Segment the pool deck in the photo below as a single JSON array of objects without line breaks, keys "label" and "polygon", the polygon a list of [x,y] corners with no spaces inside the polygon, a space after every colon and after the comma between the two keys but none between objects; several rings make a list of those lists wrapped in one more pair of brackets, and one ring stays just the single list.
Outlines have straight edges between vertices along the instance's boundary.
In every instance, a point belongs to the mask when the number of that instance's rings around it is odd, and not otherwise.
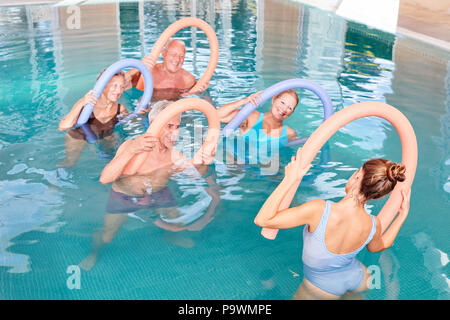
[{"label": "pool deck", "polygon": [[[402,35],[439,47],[450,52],[450,0],[429,0],[425,1],[417,0],[399,0],[398,15],[396,33]],[[34,5],[45,4],[54,4],[67,5],[86,4],[99,1],[81,0],[0,0],[0,6]],[[316,6],[322,9],[335,12],[343,0],[339,1],[333,0],[297,0],[297,2],[305,3],[311,5]]]},{"label": "pool deck", "polygon": [[422,41],[436,45],[450,51],[450,1],[446,0],[435,1],[431,0],[424,4],[416,0],[401,0],[400,4],[397,28],[398,33],[407,36],[418,39]]},{"label": "pool deck", "polygon": [[[397,35],[403,35],[441,48],[450,52],[450,0],[398,0],[398,14],[396,17],[396,27],[394,31]],[[314,6],[327,11],[336,12],[341,7],[345,0],[295,0],[298,2]],[[370,4],[360,6],[360,8],[356,8],[355,12],[364,7],[370,11]],[[379,2],[373,1],[378,6],[386,5],[386,1]],[[382,11],[373,9],[374,15],[382,13]],[[393,17],[385,13],[385,17],[379,17],[381,22],[386,17]],[[395,8],[394,0],[386,8],[390,7]],[[360,22],[364,23],[364,14],[362,14]]]}]

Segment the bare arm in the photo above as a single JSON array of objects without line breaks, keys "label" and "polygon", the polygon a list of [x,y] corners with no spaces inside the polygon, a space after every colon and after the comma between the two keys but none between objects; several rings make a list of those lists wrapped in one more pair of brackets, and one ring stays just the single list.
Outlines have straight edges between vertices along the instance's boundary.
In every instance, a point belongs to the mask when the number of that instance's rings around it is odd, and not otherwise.
[{"label": "bare arm", "polygon": [[195,86],[197,82],[194,76],[188,72],[186,71],[184,75],[184,81],[188,90],[190,90]]},{"label": "bare arm", "polygon": [[395,239],[409,212],[410,189],[409,192],[402,191],[403,199],[399,212],[399,213],[395,219],[385,232],[381,235],[381,225],[380,220],[376,216],[376,224],[377,228],[374,236],[367,246],[368,251],[373,252],[377,252],[382,251],[392,246]]},{"label": "bare arm", "polygon": [[288,209],[298,187],[304,175],[308,171],[310,166],[306,168],[300,168],[300,163],[301,149],[298,150],[297,157],[292,157],[292,161],[286,166],[284,179],[266,201],[260,210],[254,221],[258,225],[262,227],[273,228],[290,228],[307,223],[310,223],[314,213],[321,210],[318,208],[319,202],[323,203],[322,199],[308,202],[296,208]]},{"label": "bare arm", "polygon": [[[136,86],[142,74],[138,69],[134,68],[132,69],[131,69],[125,73],[126,85],[125,90],[128,90]],[[142,59],[142,61],[151,72],[155,64],[152,59],[151,59],[147,56]]]},{"label": "bare arm", "polygon": [[227,123],[239,112],[238,108],[245,105],[250,102],[252,102],[255,106],[258,102],[257,98],[258,99],[260,99],[260,93],[263,91],[260,91],[254,94],[253,94],[246,98],[229,103],[222,106],[217,109],[221,123]]},{"label": "bare arm", "polygon": [[137,153],[131,152],[133,140],[127,140],[120,146],[115,156],[105,167],[102,171],[100,178],[100,182],[103,184],[107,184],[116,181],[121,176],[124,169],[128,163],[133,157]]},{"label": "bare arm", "polygon": [[125,75],[126,83],[125,90],[128,90],[136,86],[141,75],[141,73],[138,69],[134,68],[126,72]]},{"label": "bare arm", "polygon": [[287,130],[288,140],[290,141],[294,140],[298,138],[297,134],[292,128],[288,127],[287,126]]},{"label": "bare arm", "polygon": [[254,220],[254,223],[261,227],[278,228],[278,227],[273,225],[278,223],[273,221],[276,216],[281,212],[279,209],[282,201],[288,192],[291,188],[294,182],[287,179],[283,179],[281,183],[276,188],[265,202],[258,213]]},{"label": "bare arm", "polygon": [[62,118],[58,126],[58,129],[62,131],[65,130],[71,129],[76,123],[85,105],[90,104],[94,105],[97,103],[97,99],[94,95],[93,97],[94,92],[95,91],[91,90],[82,98],[77,101],[74,105],[71,110],[66,116]]},{"label": "bare arm", "polygon": [[137,154],[148,151],[152,151],[156,144],[157,139],[147,134],[143,134],[135,139],[125,141],[119,148],[114,158],[106,165],[101,174],[100,181],[103,184],[107,184],[115,181],[121,177],[123,171],[130,160]]},{"label": "bare arm", "polygon": [[207,86],[206,85],[206,89],[203,85],[201,89],[200,87],[199,90],[193,91],[192,90],[194,86],[195,86],[197,82],[194,76],[187,71],[183,69],[183,76],[182,74],[184,84],[184,88],[180,88],[179,90],[179,94],[181,97],[185,97],[190,95],[193,94],[197,94],[205,90],[206,90]]}]

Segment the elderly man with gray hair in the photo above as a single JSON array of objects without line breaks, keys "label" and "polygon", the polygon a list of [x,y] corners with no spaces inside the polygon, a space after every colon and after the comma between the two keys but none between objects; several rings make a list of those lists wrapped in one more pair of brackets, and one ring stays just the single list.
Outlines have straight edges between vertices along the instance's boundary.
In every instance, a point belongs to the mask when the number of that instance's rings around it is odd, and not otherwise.
[{"label": "elderly man with gray hair", "polygon": [[[112,161],[102,171],[100,181],[103,185],[112,183],[109,198],[107,202],[103,228],[94,234],[91,252],[78,266],[88,271],[95,265],[100,254],[104,247],[113,240],[129,216],[137,218],[143,222],[151,221],[160,228],[174,232],[184,230],[199,231],[213,219],[216,207],[220,200],[219,189],[212,176],[205,176],[204,179],[208,186],[203,190],[202,210],[181,210],[175,196],[167,185],[171,176],[175,173],[183,171],[189,176],[197,179],[206,174],[209,165],[214,160],[209,156],[204,156],[202,165],[194,166],[185,158],[183,154],[172,147],[178,138],[181,116],[176,114],[166,125],[157,137],[145,133],[134,139],[130,139],[122,143]],[[135,174],[131,175],[121,174],[132,157],[142,152],[149,152],[149,156]],[[157,115],[173,102],[165,100],[154,103],[149,113],[150,124]],[[163,218],[158,220],[146,219],[154,214]],[[140,211],[139,215],[134,213]]]}]

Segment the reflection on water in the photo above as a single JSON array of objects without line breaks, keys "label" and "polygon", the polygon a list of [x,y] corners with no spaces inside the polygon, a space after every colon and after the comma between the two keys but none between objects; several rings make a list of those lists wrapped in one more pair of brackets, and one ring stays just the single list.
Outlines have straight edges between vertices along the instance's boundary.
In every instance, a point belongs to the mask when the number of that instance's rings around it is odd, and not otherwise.
[{"label": "reflection on water", "polygon": [[[25,179],[17,179],[10,181],[0,181],[0,200],[1,204],[0,213],[0,265],[11,268],[8,271],[12,273],[22,273],[31,271],[31,262],[26,255],[14,253],[8,249],[14,242],[10,241],[21,234],[35,230],[52,233],[57,232],[63,223],[57,221],[62,210],[61,208],[64,203],[60,192],[42,183],[38,183],[30,182]],[[31,245],[37,243],[39,239],[26,241]]]},{"label": "reflection on water", "polygon": [[436,289],[438,293],[438,299],[448,300],[450,297],[450,280],[445,270],[449,262],[448,254],[437,248],[435,246],[430,236],[423,232],[419,232],[413,236],[412,242],[423,255],[424,265],[429,273],[431,274],[431,286]]},{"label": "reflection on water", "polygon": [[[80,5],[80,29],[69,29],[67,7],[49,5],[0,7],[0,70],[6,79],[0,88],[0,276],[2,298],[74,298],[74,293],[65,288],[67,266],[77,264],[85,259],[96,240],[95,234],[105,225],[105,209],[110,189],[99,184],[98,179],[105,162],[98,157],[95,147],[86,148],[75,168],[64,170],[55,167],[64,157],[64,135],[56,130],[60,119],[80,97],[92,88],[99,71],[122,58],[139,58],[148,53],[163,30],[180,17],[196,16],[207,21],[217,33],[220,47],[219,62],[207,93],[214,105],[220,106],[290,78],[305,78],[316,82],[329,93],[336,111],[356,102],[372,100],[388,103],[400,109],[411,121],[418,139],[420,155],[409,216],[394,247],[380,254],[361,253],[361,260],[367,265],[380,265],[383,275],[382,289],[368,292],[366,299],[448,299],[448,221],[450,173],[449,121],[450,79],[449,54],[406,39],[383,33],[293,1],[193,0],[189,1],[132,1]],[[259,166],[215,164],[206,178],[175,176],[171,182],[180,200],[180,216],[164,215],[160,221],[177,225],[176,231],[142,223],[148,218],[140,212],[125,216],[126,221],[112,221],[122,227],[105,248],[91,276],[85,276],[77,298],[145,298],[290,299],[301,281],[300,238],[297,229],[282,231],[275,242],[266,242],[252,221],[257,211],[283,177],[284,167],[296,150],[286,147],[280,156],[280,168],[274,175],[262,176]],[[350,123],[338,132],[314,161],[314,165],[294,199],[293,205],[315,198],[336,200],[343,195],[346,180],[366,159],[383,156],[399,162],[401,155],[398,135],[393,127],[382,119],[370,117]],[[300,107],[286,122],[301,136],[309,136],[322,122],[323,109],[315,94],[300,90]],[[202,31],[187,27],[176,34],[188,46],[184,67],[199,78],[209,62],[209,43]],[[137,136],[146,129],[138,118],[117,130],[118,141]],[[142,93],[134,89],[124,93],[121,102],[132,110]],[[209,192],[207,178],[217,185],[220,201],[213,212],[207,212],[214,198]],[[202,115],[194,113],[182,117],[185,125],[205,120]],[[383,203],[370,203],[367,209],[375,213]],[[261,109],[264,113],[270,107],[267,103]]]}]

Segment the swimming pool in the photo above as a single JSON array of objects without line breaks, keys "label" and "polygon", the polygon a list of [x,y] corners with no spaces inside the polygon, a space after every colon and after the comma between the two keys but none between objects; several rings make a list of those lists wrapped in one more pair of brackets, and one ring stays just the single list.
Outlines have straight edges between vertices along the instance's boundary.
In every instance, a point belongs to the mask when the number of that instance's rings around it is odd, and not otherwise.
[{"label": "swimming pool", "polygon": [[[79,26],[68,6],[0,6],[0,65],[2,77],[0,115],[0,299],[291,299],[303,277],[301,259],[301,228],[280,231],[276,241],[264,240],[253,220],[257,211],[283,177],[283,167],[296,149],[286,148],[281,155],[281,169],[277,175],[262,175],[257,166],[232,166],[216,162],[209,172],[220,188],[220,201],[210,221],[199,231],[170,232],[155,226],[152,217],[127,220],[113,241],[104,248],[96,264],[89,272],[81,271],[78,289],[71,286],[70,266],[75,266],[89,255],[94,234],[103,227],[110,186],[102,186],[97,180],[107,160],[100,157],[94,146],[88,147],[75,167],[66,169],[56,167],[64,158],[64,134],[56,130],[59,120],[79,98],[92,88],[98,71],[122,58],[139,58],[148,53],[161,32],[178,18],[195,15],[209,23],[216,31],[221,49],[218,66],[207,93],[216,106],[241,98],[285,79],[304,78],[317,82],[329,93],[336,111],[356,102],[375,100],[393,105],[406,115],[412,124],[418,138],[419,160],[412,195],[410,213],[392,248],[380,253],[361,252],[358,259],[382,273],[379,282],[364,295],[364,299],[449,299],[449,284],[450,135],[450,54],[410,39],[376,31],[321,10],[289,1],[194,1],[188,2],[158,1],[86,2],[79,6]],[[295,196],[294,205],[317,197],[336,201],[343,195],[346,178],[366,160],[378,156],[400,161],[400,143],[396,132],[388,122],[377,118],[365,118],[347,125],[330,140],[327,160],[316,159],[314,168]],[[323,109],[313,93],[301,92],[301,106],[286,123],[304,136],[309,135],[322,121]],[[208,64],[208,40],[202,33],[185,29],[177,34],[187,45],[186,69],[199,77]],[[170,182],[182,207],[207,200],[205,180],[176,177]],[[117,130],[118,142],[143,131],[143,127],[137,122]],[[141,93],[132,91],[124,94],[121,101],[129,108],[135,104]],[[203,117],[193,112],[184,118],[185,123]],[[373,214],[383,206],[382,201],[369,204]]]}]

